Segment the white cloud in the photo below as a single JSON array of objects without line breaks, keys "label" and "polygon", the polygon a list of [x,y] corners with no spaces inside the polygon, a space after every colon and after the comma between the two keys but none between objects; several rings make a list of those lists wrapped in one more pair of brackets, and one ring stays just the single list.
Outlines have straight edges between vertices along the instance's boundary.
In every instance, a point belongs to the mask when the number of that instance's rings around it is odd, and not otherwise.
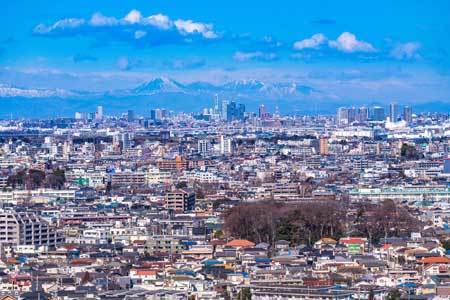
[{"label": "white cloud", "polygon": [[179,19],[174,22],[175,26],[181,34],[187,35],[188,34],[198,33],[200,34],[205,38],[209,39],[213,39],[218,37],[217,34],[211,29],[213,28],[211,24],[207,24],[198,22],[194,22],[191,20],[183,20]]},{"label": "white cloud", "polygon": [[390,56],[400,60],[404,59],[408,60],[415,59],[420,59],[420,55],[417,53],[421,46],[419,43],[415,42],[407,42],[409,43],[400,44],[395,47],[390,53]]},{"label": "white cloud", "polygon": [[135,9],[133,9],[124,17],[124,21],[129,22],[127,23],[133,24],[140,23],[140,22],[142,18],[141,12]]},{"label": "white cloud", "polygon": [[59,30],[72,29],[77,28],[83,25],[84,25],[85,21],[84,19],[72,18],[66,18],[68,19],[63,19],[56,22],[53,25],[49,26],[42,24],[37,25],[34,29],[35,34],[36,33],[41,34],[51,33],[52,31]]},{"label": "white cloud", "polygon": [[[213,25],[189,20],[180,19],[173,21],[166,15],[160,13],[144,17],[139,10],[133,9],[120,20],[114,17],[106,16],[99,12],[94,13],[89,20],[74,18],[63,19],[56,22],[52,25],[39,24],[34,29],[34,33],[42,35],[57,34],[71,34],[78,33],[75,29],[88,29],[91,27],[101,28],[107,31],[109,26],[112,34],[121,31],[134,33],[134,38],[138,39],[146,37],[150,39],[149,31],[151,27],[163,31],[169,31],[178,33],[180,38],[187,41],[184,37],[198,35],[206,39],[215,39],[219,37],[217,33],[213,30]],[[82,34],[90,34],[89,30],[85,30]],[[132,26],[134,30],[129,30]]]},{"label": "white cloud", "polygon": [[146,36],[147,34],[147,32],[146,31],[138,30],[137,30],[134,35],[137,40],[142,38]]},{"label": "white cloud", "polygon": [[171,28],[172,26],[172,22],[168,16],[161,14],[155,14],[157,15],[153,15],[146,18],[144,22],[147,23],[147,22],[152,25],[161,29],[162,29],[166,30]]},{"label": "white cloud", "polygon": [[325,35],[321,33],[316,33],[318,34],[315,34],[310,38],[305,39],[294,43],[293,48],[297,50],[308,49],[316,49],[327,41],[327,39]]},{"label": "white cloud", "polygon": [[337,39],[333,41],[329,41],[329,47],[334,48],[340,51],[348,53],[357,52],[375,52],[376,50],[371,44],[363,41],[357,40],[356,36],[349,32],[343,32]]},{"label": "white cloud", "polygon": [[241,62],[250,61],[272,61],[277,59],[279,57],[274,53],[265,53],[260,51],[250,52],[243,52],[239,51],[234,54],[233,58],[237,61]]},{"label": "white cloud", "polygon": [[113,26],[118,24],[118,20],[114,17],[109,17],[105,16],[99,12],[98,12],[94,14],[93,14],[89,22],[90,25],[95,26]]}]

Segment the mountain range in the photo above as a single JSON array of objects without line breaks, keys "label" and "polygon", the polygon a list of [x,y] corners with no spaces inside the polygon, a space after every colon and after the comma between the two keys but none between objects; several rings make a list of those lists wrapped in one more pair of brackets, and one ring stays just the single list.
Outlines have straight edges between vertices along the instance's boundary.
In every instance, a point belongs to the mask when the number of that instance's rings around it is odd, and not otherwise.
[{"label": "mountain range", "polygon": [[298,84],[294,82],[282,83],[267,83],[257,80],[244,80],[227,82],[221,85],[216,85],[206,82],[196,82],[184,84],[167,77],[158,77],[143,83],[134,88],[101,92],[86,92],[58,89],[45,89],[25,88],[8,85],[0,85],[0,98],[16,97],[35,98],[55,97],[60,98],[70,98],[100,96],[103,94],[111,96],[135,96],[152,95],[166,93],[174,93],[198,95],[199,94],[219,94],[249,96],[254,96],[270,98],[283,97],[303,96],[323,93],[311,87]]},{"label": "mountain range", "polygon": [[[334,95],[297,82],[276,82],[270,83],[257,80],[238,80],[215,85],[207,82],[182,83],[167,77],[158,77],[131,88],[97,92],[56,89],[45,89],[27,88],[0,84],[0,118],[9,118],[11,114],[16,117],[39,117],[72,116],[77,111],[85,112],[94,111],[97,105],[104,105],[106,114],[117,114],[132,108],[142,115],[147,115],[152,108],[163,107],[170,110],[192,112],[199,111],[205,107],[211,107],[216,94],[221,100],[231,100],[245,104],[248,110],[256,111],[259,104],[265,104],[270,111],[278,105],[283,113],[301,113],[305,114],[316,113],[333,113],[338,106],[358,105],[362,103],[346,101]],[[421,103],[422,107],[428,109],[436,108],[436,111],[444,111],[450,109],[450,104],[445,102],[437,102],[433,103]],[[367,104],[381,104],[376,102]]]}]

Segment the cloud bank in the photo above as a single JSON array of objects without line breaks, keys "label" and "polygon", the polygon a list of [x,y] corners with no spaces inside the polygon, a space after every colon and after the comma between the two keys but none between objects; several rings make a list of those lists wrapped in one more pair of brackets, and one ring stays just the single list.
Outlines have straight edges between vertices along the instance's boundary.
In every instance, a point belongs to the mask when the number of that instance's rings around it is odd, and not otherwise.
[{"label": "cloud bank", "polygon": [[122,18],[118,18],[111,16],[106,16],[99,12],[93,14],[89,20],[81,18],[68,18],[59,20],[49,25],[43,23],[36,25],[33,31],[33,35],[57,38],[78,35],[91,36],[99,40],[115,39],[119,39],[130,42],[135,42],[136,44],[149,46],[154,45],[180,43],[191,43],[197,40],[203,40],[203,41],[220,39],[220,35],[215,31],[212,24],[194,21],[189,19],[181,19],[173,20],[161,13],[156,14],[145,17],[140,11],[133,9]]}]

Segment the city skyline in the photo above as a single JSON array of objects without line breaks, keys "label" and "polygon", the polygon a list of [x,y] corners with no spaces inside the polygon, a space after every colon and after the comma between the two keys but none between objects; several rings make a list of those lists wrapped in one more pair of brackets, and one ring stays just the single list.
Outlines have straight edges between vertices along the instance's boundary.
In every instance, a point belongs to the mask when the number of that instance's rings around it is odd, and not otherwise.
[{"label": "city skyline", "polygon": [[[148,96],[145,103],[166,101],[177,110],[184,110],[197,100],[205,102],[217,92],[226,99],[252,103],[276,102],[285,111],[310,113],[310,101],[330,112],[343,105],[363,105],[387,104],[393,101],[406,105],[419,105],[434,111],[448,110],[450,92],[449,59],[448,53],[450,24],[448,19],[449,5],[445,0],[429,3],[418,1],[392,3],[386,0],[366,7],[354,1],[335,3],[331,1],[301,2],[286,1],[275,5],[268,1],[256,6],[255,2],[240,3],[234,2],[209,4],[196,1],[187,4],[176,1],[130,1],[105,5],[101,2],[80,4],[67,1],[55,1],[45,0],[36,5],[20,1],[5,3],[5,15],[0,22],[9,29],[0,33],[0,99],[3,105],[2,116],[20,113],[15,107],[40,107],[37,102],[27,103],[31,99],[40,99],[48,116],[59,107],[52,100],[63,99],[61,107],[90,105],[84,102],[111,99],[113,106],[130,102],[130,108],[142,106],[142,100],[136,101],[138,96]],[[163,81],[160,89],[138,90],[148,82]],[[67,109],[65,116],[73,114],[73,110]],[[177,94],[189,94],[184,100]]]}]

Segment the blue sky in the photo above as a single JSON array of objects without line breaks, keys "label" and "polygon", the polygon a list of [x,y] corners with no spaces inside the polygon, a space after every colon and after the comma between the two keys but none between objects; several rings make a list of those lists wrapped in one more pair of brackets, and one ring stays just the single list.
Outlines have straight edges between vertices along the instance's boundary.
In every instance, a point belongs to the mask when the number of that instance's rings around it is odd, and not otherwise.
[{"label": "blue sky", "polygon": [[54,88],[99,91],[132,87],[146,80],[162,75],[172,77],[182,82],[205,81],[220,83],[232,80],[255,79],[266,81],[293,81],[313,87],[339,99],[370,101],[395,101],[408,103],[432,101],[450,102],[450,1],[344,1],[240,1],[230,0],[226,1],[118,0],[78,1],[54,0],[29,1],[15,0],[3,2],[0,37],[0,83],[29,88]]}]

